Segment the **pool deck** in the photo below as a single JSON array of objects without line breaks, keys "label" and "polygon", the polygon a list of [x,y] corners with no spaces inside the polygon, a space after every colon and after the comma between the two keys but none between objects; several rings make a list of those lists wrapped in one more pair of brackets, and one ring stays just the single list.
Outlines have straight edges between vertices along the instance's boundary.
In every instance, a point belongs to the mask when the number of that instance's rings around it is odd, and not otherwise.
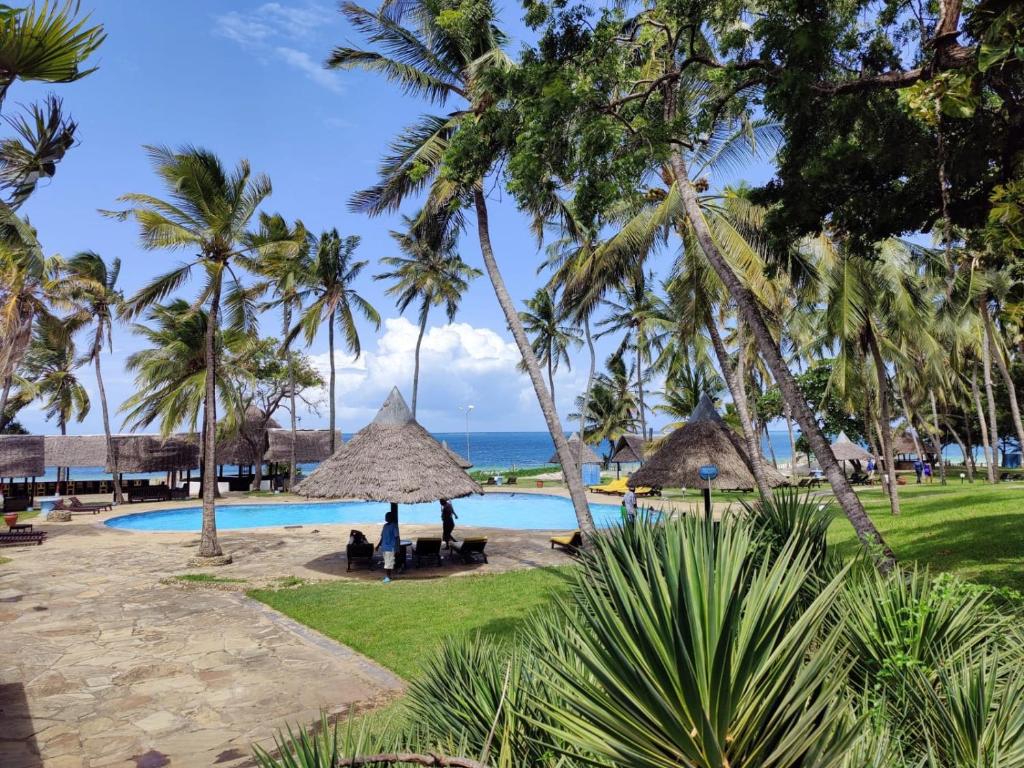
[{"label": "pool deck", "polygon": [[[99,768],[104,765],[137,768],[250,765],[251,744],[270,746],[274,731],[288,724],[313,725],[322,710],[332,714],[381,705],[403,692],[404,682],[368,659],[289,620],[244,596],[244,590],[292,577],[310,580],[380,579],[379,571],[345,573],[344,545],[350,524],[221,531],[221,547],[235,558],[231,565],[205,571],[240,582],[210,586],[183,585],[172,577],[198,571],[185,566],[199,542],[196,534],[125,531],[103,526],[104,520],[121,514],[196,505],[192,502],[129,505],[97,515],[76,515],[70,523],[32,522],[50,534],[45,545],[0,550],[11,562],[0,565],[0,622],[5,650],[0,667],[0,766],[7,768]],[[565,563],[568,556],[549,547],[551,532],[458,527],[457,536],[487,535],[489,565],[411,569],[404,578],[446,578]],[[439,526],[402,525],[403,538],[439,534]],[[286,503],[295,497],[248,498],[240,495],[226,498],[223,503]],[[520,487],[515,492],[565,495],[565,490]],[[359,526],[373,540],[380,526]],[[593,496],[594,503],[616,503],[615,497]],[[686,508],[666,501],[665,509]]]}]

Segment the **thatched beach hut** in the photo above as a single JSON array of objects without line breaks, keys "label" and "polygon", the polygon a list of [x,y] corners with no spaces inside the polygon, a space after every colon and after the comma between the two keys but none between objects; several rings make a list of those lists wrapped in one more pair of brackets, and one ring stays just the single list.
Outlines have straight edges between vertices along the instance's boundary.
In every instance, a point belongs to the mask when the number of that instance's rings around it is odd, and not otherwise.
[{"label": "thatched beach hut", "polygon": [[866,461],[870,459],[871,455],[867,450],[851,441],[844,432],[841,432],[837,438],[832,444],[831,447],[836,459],[844,462],[851,461]]},{"label": "thatched beach hut", "polygon": [[390,502],[396,511],[399,503],[423,503],[445,498],[456,498],[482,492],[480,486],[459,466],[446,449],[416,422],[398,389],[394,388],[373,421],[357,433],[297,486],[295,492],[308,497],[355,499]]},{"label": "thatched beach hut", "polygon": [[616,465],[616,477],[620,476],[623,466],[627,464],[627,472],[632,468],[638,468],[644,461],[651,449],[651,442],[641,435],[631,434],[625,434],[620,436],[612,447],[609,463]]},{"label": "thatched beach hut", "polygon": [[246,410],[244,421],[236,433],[225,439],[216,441],[216,463],[222,465],[253,466],[263,461],[268,445],[268,429],[280,429],[280,424],[272,418],[267,419],[261,410],[253,405]]},{"label": "thatched beach hut", "polygon": [[111,437],[111,456],[108,456],[106,471],[111,472],[114,466],[122,473],[152,473],[182,471],[200,467],[200,446],[194,435],[174,435],[164,438],[153,435],[122,435]]},{"label": "thatched beach hut", "polygon": [[[600,467],[602,460],[591,447],[581,440],[577,433],[573,433],[568,440],[570,453],[579,463],[583,481],[587,485],[594,485],[600,483]],[[549,464],[561,464],[557,451],[548,460]],[[580,460],[582,450],[582,462]],[[565,467],[562,468],[564,475]]]},{"label": "thatched beach hut", "polygon": [[[632,475],[631,482],[637,486],[653,486],[677,488],[689,487],[696,488],[706,487],[706,482],[700,478],[699,471],[702,466],[716,464],[719,474],[713,485],[719,489],[753,490],[756,486],[749,461],[738,437],[724,422],[705,393],[685,425],[671,433],[662,443],[656,452],[647,458],[643,466]],[[764,465],[767,481],[773,487],[786,484],[787,480],[771,466]]]},{"label": "thatched beach hut", "polygon": [[47,467],[86,468],[103,468],[107,466],[107,452],[106,437],[102,435],[46,435],[44,439],[45,463]]},{"label": "thatched beach hut", "polygon": [[[0,435],[0,484],[4,485],[6,495],[16,495],[27,496],[32,504],[34,480],[45,473],[45,450],[43,437],[34,435]],[[25,482],[20,493],[13,483],[14,478],[24,478]],[[10,484],[4,484],[3,478],[10,478]]]},{"label": "thatched beach hut", "polygon": [[[295,431],[295,463],[323,462],[331,455],[331,437],[330,430],[322,429],[304,429]],[[263,459],[270,463],[289,463],[292,459],[292,433],[290,429],[274,429],[268,430],[268,447]],[[335,444],[340,447],[343,441],[340,431],[335,431]]]}]

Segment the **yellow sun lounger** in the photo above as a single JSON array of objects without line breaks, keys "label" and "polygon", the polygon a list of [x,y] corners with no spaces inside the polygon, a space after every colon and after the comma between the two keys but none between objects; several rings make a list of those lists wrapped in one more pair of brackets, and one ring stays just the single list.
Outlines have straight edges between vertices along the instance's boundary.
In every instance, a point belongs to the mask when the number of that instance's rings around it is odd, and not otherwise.
[{"label": "yellow sun lounger", "polygon": [[[589,486],[587,490],[594,493],[611,494],[625,494],[628,489],[628,478],[621,478],[602,485]],[[638,487],[634,489],[638,496],[650,495],[653,489],[648,487]]]},{"label": "yellow sun lounger", "polygon": [[562,549],[572,552],[582,546],[582,535],[581,531],[577,530],[572,533],[553,537],[550,538],[551,547],[553,550],[556,546]]}]

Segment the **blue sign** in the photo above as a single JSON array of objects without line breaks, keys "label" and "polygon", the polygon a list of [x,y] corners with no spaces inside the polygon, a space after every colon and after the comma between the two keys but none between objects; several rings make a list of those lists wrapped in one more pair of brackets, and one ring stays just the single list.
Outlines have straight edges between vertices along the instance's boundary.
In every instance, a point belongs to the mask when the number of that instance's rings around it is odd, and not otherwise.
[{"label": "blue sign", "polygon": [[713,465],[705,465],[700,467],[699,471],[699,475],[701,479],[708,481],[715,480],[719,474],[718,466],[711,464]]}]

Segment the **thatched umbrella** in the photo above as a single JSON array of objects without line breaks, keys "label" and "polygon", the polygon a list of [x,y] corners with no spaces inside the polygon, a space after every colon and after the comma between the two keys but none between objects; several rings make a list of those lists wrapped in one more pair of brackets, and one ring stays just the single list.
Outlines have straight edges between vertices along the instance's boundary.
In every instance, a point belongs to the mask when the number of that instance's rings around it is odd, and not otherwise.
[{"label": "thatched umbrella", "polygon": [[[686,487],[704,487],[707,483],[700,478],[699,471],[702,466],[716,464],[719,473],[715,483],[719,489],[752,489],[756,486],[750,464],[737,436],[723,421],[705,393],[685,425],[671,433],[661,444],[657,451],[647,458],[643,466],[632,475],[630,483],[635,486]],[[787,480],[774,468],[763,464],[767,482],[773,487],[785,484]]]},{"label": "thatched umbrella", "polygon": [[[570,449],[570,454],[574,457],[578,457],[582,447],[582,458],[581,465],[592,464],[601,464],[601,459],[593,450],[590,446],[582,442],[577,434],[573,433],[567,441]],[[561,464],[557,450],[548,461],[549,464]]]},{"label": "thatched umbrella", "polygon": [[447,441],[442,441],[442,445],[452,459],[463,469],[468,469],[473,466],[472,462],[462,456],[448,446]]},{"label": "thatched umbrella", "polygon": [[841,432],[831,446],[836,459],[844,462],[844,469],[846,461],[866,461],[870,459],[871,455],[867,450],[851,441],[844,432]]},{"label": "thatched umbrella", "polygon": [[390,502],[395,513],[399,503],[421,503],[446,498],[458,498],[483,491],[452,458],[444,447],[416,422],[398,389],[394,387],[373,421],[357,433],[297,486],[295,492],[308,497],[360,499]]}]

